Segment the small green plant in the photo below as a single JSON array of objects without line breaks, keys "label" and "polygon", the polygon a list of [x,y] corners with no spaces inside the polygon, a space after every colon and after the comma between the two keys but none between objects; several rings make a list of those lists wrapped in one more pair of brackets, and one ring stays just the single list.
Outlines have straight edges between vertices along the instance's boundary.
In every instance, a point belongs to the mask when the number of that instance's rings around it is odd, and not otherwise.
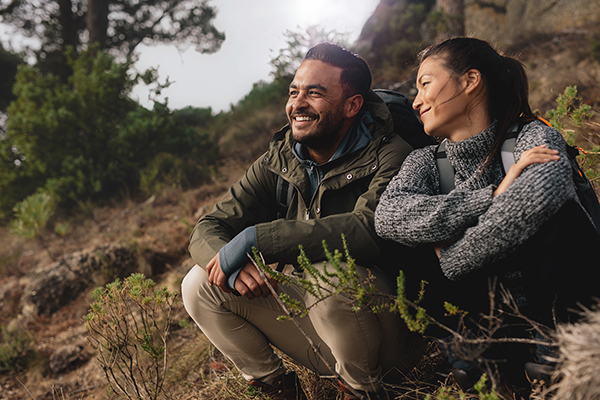
[{"label": "small green plant", "polygon": [[570,122],[576,126],[581,127],[595,115],[590,105],[581,103],[581,98],[577,96],[577,86],[569,86],[556,98],[557,106],[555,109],[549,110],[545,114],[552,126],[559,130],[565,137],[569,144],[574,145],[574,130],[567,130],[563,120],[568,117]]},{"label": "small green plant", "polygon": [[56,206],[54,201],[48,193],[40,192],[29,196],[24,200],[17,204],[14,208],[15,219],[11,221],[10,226],[13,233],[23,236],[29,239],[33,239],[37,237],[46,226],[49,220],[55,212]]},{"label": "small green plant", "polygon": [[17,329],[10,329],[4,326],[1,329],[0,354],[0,372],[17,371],[25,369],[33,359],[35,355],[35,353],[31,345],[32,338],[24,331]]},{"label": "small green plant", "polygon": [[399,274],[397,278],[397,296],[394,305],[390,308],[398,312],[410,330],[414,332],[424,333],[430,322],[430,320],[424,308],[417,306],[423,299],[426,282],[424,281],[421,282],[421,289],[418,298],[415,303],[416,312],[414,316],[409,312],[410,307],[407,301],[405,293],[405,277],[403,271],[399,271]]},{"label": "small green plant", "polygon": [[486,374],[483,374],[479,380],[473,387],[476,394],[467,394],[462,391],[456,391],[449,387],[442,387],[434,394],[428,394],[425,396],[425,400],[464,400],[468,399],[489,400],[501,400],[500,396],[493,387],[489,387],[489,380]]},{"label": "small green plant", "polygon": [[[374,278],[370,275],[362,279],[357,272],[355,259],[350,256],[345,236],[342,233],[343,252],[336,249],[333,253],[328,249],[327,242],[322,242],[326,258],[324,265],[323,272],[313,266],[301,245],[299,246],[300,252],[298,263],[301,269],[307,272],[309,279],[291,277],[277,272],[264,264],[257,251],[253,249],[255,263],[268,275],[279,282],[299,285],[317,299],[323,300],[324,298],[334,296],[342,293],[353,300],[355,312],[366,307],[374,312],[390,311],[399,313],[411,331],[424,333],[430,321],[425,309],[417,305],[423,299],[426,282],[421,282],[421,289],[417,300],[413,303],[406,299],[405,290],[405,279],[403,271],[399,271],[397,279],[397,293],[396,297],[384,295],[378,291],[373,283]],[[311,308],[283,293],[279,295],[285,305],[293,314],[301,316],[307,315]],[[414,308],[416,312],[412,314],[409,308]],[[285,315],[279,319],[289,319]]]},{"label": "small green plant", "polygon": [[54,227],[54,231],[59,234],[59,235],[64,236],[71,230],[71,227],[69,223],[67,222],[59,222],[61,223],[57,223]]},{"label": "small green plant", "polygon": [[[322,271],[315,267],[307,257],[302,245],[299,245],[300,254],[298,260],[300,268],[307,272],[308,278],[298,278],[285,275],[273,270],[263,262],[257,250],[253,247],[254,259],[258,266],[268,275],[279,282],[299,285],[317,299],[322,299],[343,293],[353,299],[355,312],[365,307],[377,312],[390,305],[382,304],[382,299],[387,298],[374,287],[372,275],[361,279],[356,269],[356,262],[350,255],[344,234],[342,235],[343,253],[337,249],[332,252],[328,249],[327,243],[323,241],[322,243],[326,259]],[[281,298],[288,309],[296,315],[305,316],[312,306],[307,307],[298,301],[281,293]],[[288,317],[280,317],[285,320]]]},{"label": "small green plant", "polygon": [[[557,98],[557,107],[546,112],[545,116],[553,126],[560,131],[570,145],[580,146],[579,149],[581,154],[578,160],[581,168],[592,183],[600,178],[600,148],[597,144],[600,138],[600,125],[594,122],[595,113],[589,105],[583,103],[581,98],[577,96],[577,86],[569,86]],[[596,191],[599,189],[596,184]]]},{"label": "small green plant", "polygon": [[173,323],[175,307],[178,301],[178,293],[169,291],[165,288],[155,289],[156,284],[150,279],[146,279],[143,274],[136,273],[122,281],[118,279],[104,287],[95,288],[92,296],[95,301],[91,305],[91,310],[85,318],[85,327],[88,334],[88,343],[98,352],[98,359],[103,369],[111,390],[132,399],[147,399],[170,398],[163,387],[168,371],[168,349],[167,345],[170,327]]}]

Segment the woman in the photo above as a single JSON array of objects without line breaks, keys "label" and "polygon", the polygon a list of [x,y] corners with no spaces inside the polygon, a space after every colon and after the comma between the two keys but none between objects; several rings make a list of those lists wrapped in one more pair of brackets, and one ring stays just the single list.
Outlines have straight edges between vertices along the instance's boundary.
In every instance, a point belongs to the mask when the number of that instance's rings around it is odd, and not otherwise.
[{"label": "woman", "polygon": [[[588,299],[590,292],[598,286],[598,271],[590,272],[590,279],[581,279],[584,272],[583,263],[599,264],[591,257],[584,261],[572,256],[573,250],[589,255],[599,239],[589,218],[577,200],[564,140],[559,132],[538,119],[531,110],[528,101],[528,80],[522,64],[515,59],[500,55],[485,41],[472,38],[453,38],[426,49],[419,55],[420,65],[417,78],[417,94],[413,106],[420,114],[426,133],[445,140],[446,156],[455,170],[454,189],[446,194],[441,194],[439,173],[436,161],[436,145],[414,150],[404,162],[400,172],[390,183],[381,198],[375,214],[375,226],[379,236],[419,249],[419,258],[406,275],[409,280],[425,278],[431,283],[425,297],[430,296],[431,311],[443,301],[450,301],[469,311],[485,312],[488,305],[488,277],[496,277],[510,291],[521,310],[531,317],[545,323],[552,323],[552,305],[556,304],[560,318],[567,319],[566,309],[576,300]],[[505,175],[499,157],[500,147],[516,123],[524,124],[516,140],[514,164]],[[434,266],[426,267],[435,249]]]}]

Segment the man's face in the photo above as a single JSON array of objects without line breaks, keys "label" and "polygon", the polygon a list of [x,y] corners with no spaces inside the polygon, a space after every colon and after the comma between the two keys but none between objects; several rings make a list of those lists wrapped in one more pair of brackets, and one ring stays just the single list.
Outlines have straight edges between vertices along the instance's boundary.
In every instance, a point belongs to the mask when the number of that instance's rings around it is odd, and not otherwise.
[{"label": "man's face", "polygon": [[297,71],[293,81],[289,88],[289,99],[286,106],[286,111],[292,131],[293,139],[311,149],[326,149],[337,143],[346,132],[341,132],[343,123],[346,120],[344,106],[346,98],[340,79],[342,69],[317,60],[308,60],[303,62]]}]

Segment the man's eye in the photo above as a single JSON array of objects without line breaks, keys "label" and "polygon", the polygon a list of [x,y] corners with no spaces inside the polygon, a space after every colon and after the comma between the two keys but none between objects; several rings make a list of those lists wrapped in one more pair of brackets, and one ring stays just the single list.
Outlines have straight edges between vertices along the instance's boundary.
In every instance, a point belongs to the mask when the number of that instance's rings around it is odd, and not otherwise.
[{"label": "man's eye", "polygon": [[289,96],[293,96],[297,95],[297,91],[291,91],[293,90],[289,91]]},{"label": "man's eye", "polygon": [[312,96],[321,96],[321,93],[316,91],[309,91],[309,94]]}]

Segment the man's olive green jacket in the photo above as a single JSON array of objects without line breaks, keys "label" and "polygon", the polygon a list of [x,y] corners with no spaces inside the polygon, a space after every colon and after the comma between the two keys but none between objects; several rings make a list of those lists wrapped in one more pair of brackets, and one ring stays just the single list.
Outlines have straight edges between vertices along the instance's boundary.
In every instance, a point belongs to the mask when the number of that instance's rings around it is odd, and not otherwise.
[{"label": "man's olive green jacket", "polygon": [[[381,265],[383,242],[374,231],[374,214],[377,203],[388,183],[397,173],[404,159],[413,148],[394,132],[391,116],[386,106],[375,93],[370,92],[363,107],[371,112],[375,122],[369,128],[373,138],[366,147],[338,158],[319,184],[312,198],[306,169],[292,152],[291,131],[287,125],[274,135],[267,152],[252,164],[241,180],[232,186],[226,198],[218,203],[211,212],[200,219],[192,232],[189,248],[193,260],[203,268],[219,250],[236,235],[247,227],[254,225],[257,247],[267,263],[280,262],[296,265],[299,252],[298,246],[302,245],[311,262],[321,261],[325,258],[322,242],[326,240],[329,250],[342,249],[341,234],[345,235],[350,254],[361,266],[378,265],[388,271],[389,266]],[[277,219],[277,206],[276,189],[278,174],[288,181],[295,189],[285,218]]]}]

